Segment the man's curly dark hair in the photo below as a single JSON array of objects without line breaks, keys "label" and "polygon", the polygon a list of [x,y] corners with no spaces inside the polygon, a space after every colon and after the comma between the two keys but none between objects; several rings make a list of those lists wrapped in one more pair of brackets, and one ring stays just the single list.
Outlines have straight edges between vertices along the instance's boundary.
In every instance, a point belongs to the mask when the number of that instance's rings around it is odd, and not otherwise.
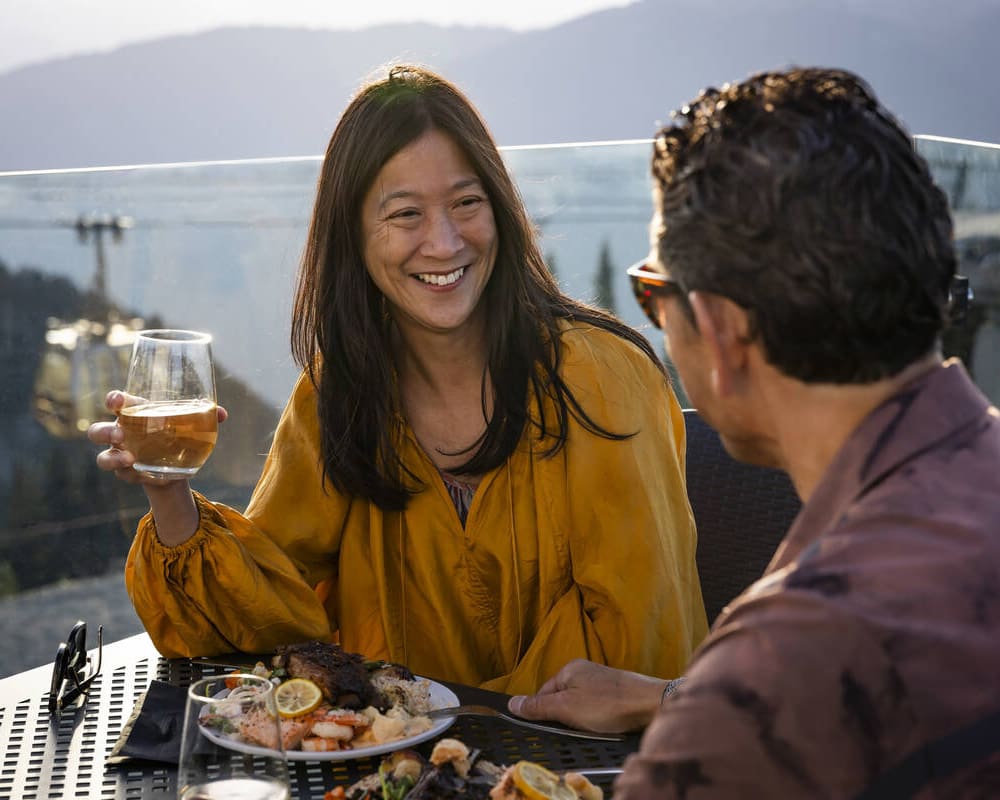
[{"label": "man's curly dark hair", "polygon": [[947,198],[933,182],[925,161],[915,152],[913,140],[861,79],[846,71],[819,67],[760,73],[740,83],[705,90],[656,135],[652,165],[657,220],[654,232],[663,264],[686,290],[703,290],[725,296],[751,312],[754,335],[760,338],[770,364],[804,382],[865,383],[892,376],[936,347],[945,323],[949,287],[956,265]]}]

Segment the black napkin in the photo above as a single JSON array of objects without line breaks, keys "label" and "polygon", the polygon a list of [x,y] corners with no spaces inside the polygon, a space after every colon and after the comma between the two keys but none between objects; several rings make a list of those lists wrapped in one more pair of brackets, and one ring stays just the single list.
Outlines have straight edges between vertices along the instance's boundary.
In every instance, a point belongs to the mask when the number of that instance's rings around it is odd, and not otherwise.
[{"label": "black napkin", "polygon": [[120,764],[132,758],[177,764],[179,760],[187,689],[153,679],[145,693],[139,697],[133,710],[107,760],[107,764]]}]

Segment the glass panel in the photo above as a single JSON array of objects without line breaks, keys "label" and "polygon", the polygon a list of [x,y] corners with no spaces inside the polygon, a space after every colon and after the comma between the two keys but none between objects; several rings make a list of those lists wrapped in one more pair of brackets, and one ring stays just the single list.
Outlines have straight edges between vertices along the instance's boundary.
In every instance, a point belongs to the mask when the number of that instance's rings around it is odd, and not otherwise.
[{"label": "glass panel", "polygon": [[[105,390],[123,384],[121,369],[134,329],[158,326],[203,329],[213,333],[220,400],[232,413],[220,432],[218,449],[193,484],[212,498],[242,509],[260,472],[273,429],[297,373],[289,353],[289,322],[294,281],[311,209],[320,158],[0,175],[0,596],[103,573],[119,577],[137,519],[147,506],[142,491],[99,473],[83,430],[101,412]],[[623,268],[648,252],[649,141],[610,144],[508,148],[504,152],[541,234],[543,251],[564,290],[577,298],[600,301],[649,336],[659,352],[663,345],[632,299]],[[1000,148],[918,136],[917,144],[953,202],[962,270],[969,276],[977,296],[967,329],[949,336],[948,349],[964,357],[978,382],[995,401],[1000,400]],[[20,622],[22,613],[37,622],[52,613],[55,643],[98,590],[78,582],[80,597],[62,595],[60,615],[45,602],[30,606],[0,599],[0,635],[13,636],[0,659],[0,676],[48,659],[27,654],[28,643],[41,637]],[[109,641],[133,632],[139,623],[125,614],[119,625],[106,624]],[[107,602],[104,614],[128,612],[127,602]]]},{"label": "glass panel", "polygon": [[954,217],[956,247],[960,272],[969,277],[975,296],[965,325],[949,333],[945,340],[946,351],[962,358],[980,387],[994,403],[1000,405],[1000,145],[974,145],[964,142],[933,137],[917,137],[918,150],[928,161],[938,183],[947,193]]}]

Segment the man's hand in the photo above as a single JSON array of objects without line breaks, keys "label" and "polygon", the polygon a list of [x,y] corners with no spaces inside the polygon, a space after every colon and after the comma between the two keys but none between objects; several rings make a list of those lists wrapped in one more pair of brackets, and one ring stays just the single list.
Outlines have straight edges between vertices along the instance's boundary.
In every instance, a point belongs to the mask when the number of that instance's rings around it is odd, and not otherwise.
[{"label": "man's hand", "polygon": [[668,681],[601,665],[588,661],[578,659],[570,662],[540,688],[537,694],[529,696],[514,696],[509,702],[509,710],[516,715],[532,720],[554,720],[575,728],[607,733],[617,733],[640,730],[650,722],[658,710],[663,692]]}]

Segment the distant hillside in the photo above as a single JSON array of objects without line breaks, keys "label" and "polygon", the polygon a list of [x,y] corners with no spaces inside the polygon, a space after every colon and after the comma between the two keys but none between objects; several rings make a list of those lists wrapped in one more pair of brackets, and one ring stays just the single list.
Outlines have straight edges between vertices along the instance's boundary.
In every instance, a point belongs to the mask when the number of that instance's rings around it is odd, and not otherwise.
[{"label": "distant hillside", "polygon": [[[72,322],[87,314],[90,319],[106,319],[110,311],[125,319],[134,316],[78,290],[70,281],[31,269],[12,271],[0,260],[0,373],[6,381],[0,394],[0,596],[11,591],[118,569],[128,550],[137,520],[149,506],[140,487],[121,483],[97,468],[94,448],[82,433],[60,438],[50,435],[32,413],[39,390],[63,397],[72,386],[76,393],[102,392],[111,386],[92,387],[91,379],[100,383],[103,360],[83,361],[83,353],[48,348],[45,335],[50,317]],[[216,366],[218,399],[232,414],[209,461],[194,480],[197,488],[215,499],[237,507],[244,506],[259,475],[279,413],[217,361]],[[161,327],[165,321],[149,317],[150,327]],[[76,353],[80,353],[79,371],[71,369]],[[57,379],[50,385],[37,377],[44,374]]]},{"label": "distant hillside", "polygon": [[[763,69],[799,64],[838,66],[858,71],[913,132],[1000,142],[1000,107],[995,102],[995,77],[1000,69],[1000,4],[954,3],[920,16],[876,16],[844,0],[825,2],[755,2],[752,6],[739,0],[708,0],[704,3],[648,2],[587,16],[551,30],[525,34],[496,47],[489,58],[505,68],[485,70],[478,55],[464,58],[455,67],[504,144],[651,137],[655,123],[693,97],[701,87],[725,83]],[[763,13],[759,7],[774,5],[773,13]],[[969,5],[966,15],[954,10]]]},{"label": "distant hillside", "polygon": [[519,33],[506,30],[403,25],[344,32],[254,28],[228,29],[128,46],[110,53],[61,59],[0,74],[0,107],[6,110],[0,142],[0,170],[256,157],[320,153],[354,86],[377,65],[393,58],[430,63],[469,91],[502,145],[649,137],[656,123],[705,85],[735,79],[757,70],[796,63],[846,66],[862,73],[913,132],[1000,142],[1000,109],[993,84],[1000,67],[1000,3],[994,0],[952,2],[884,0],[875,11],[859,0],[761,0],[750,7],[741,0],[648,0],[593,14],[547,30]]},{"label": "distant hillside", "polygon": [[0,108],[20,110],[6,117],[0,140],[0,170],[226,159],[323,153],[331,131],[348,98],[367,73],[389,58],[440,61],[443,51],[459,58],[467,52],[488,48],[513,35],[509,31],[408,25],[373,28],[357,32],[329,32],[267,28],[223,29],[199,35],[173,37],[127,47],[105,54],[74,57],[23,68],[0,76]]}]

